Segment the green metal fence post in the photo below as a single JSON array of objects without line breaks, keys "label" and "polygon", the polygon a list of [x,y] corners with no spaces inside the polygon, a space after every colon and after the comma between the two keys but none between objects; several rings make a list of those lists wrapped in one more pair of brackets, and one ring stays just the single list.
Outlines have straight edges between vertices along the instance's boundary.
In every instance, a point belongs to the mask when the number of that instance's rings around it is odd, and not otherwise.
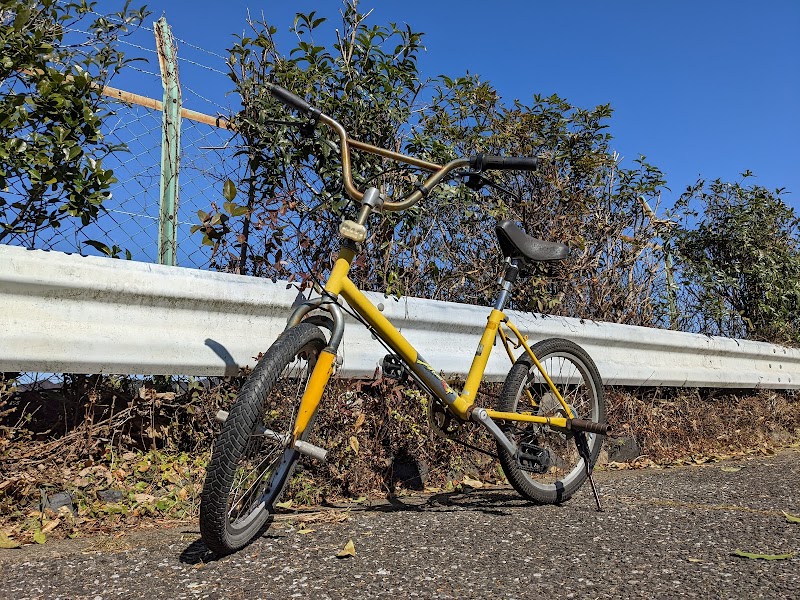
[{"label": "green metal fence post", "polygon": [[159,230],[158,247],[160,264],[176,265],[177,242],[176,237],[177,228],[178,186],[181,123],[181,95],[178,74],[176,49],[170,29],[164,17],[153,24],[164,92],[163,101],[163,121],[160,196]]}]

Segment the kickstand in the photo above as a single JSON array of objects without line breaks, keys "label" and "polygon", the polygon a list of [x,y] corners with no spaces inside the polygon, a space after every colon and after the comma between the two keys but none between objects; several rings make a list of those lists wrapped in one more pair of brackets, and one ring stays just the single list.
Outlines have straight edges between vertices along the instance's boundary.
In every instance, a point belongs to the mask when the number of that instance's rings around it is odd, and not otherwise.
[{"label": "kickstand", "polygon": [[604,512],[600,499],[598,491],[592,476],[591,471],[588,476],[594,496],[596,503],[598,512]]},{"label": "kickstand", "polygon": [[584,432],[582,431],[575,434],[575,438],[576,444],[579,454],[584,461],[587,475],[592,489],[598,512],[604,512],[598,491],[592,475],[592,468],[588,446]]}]

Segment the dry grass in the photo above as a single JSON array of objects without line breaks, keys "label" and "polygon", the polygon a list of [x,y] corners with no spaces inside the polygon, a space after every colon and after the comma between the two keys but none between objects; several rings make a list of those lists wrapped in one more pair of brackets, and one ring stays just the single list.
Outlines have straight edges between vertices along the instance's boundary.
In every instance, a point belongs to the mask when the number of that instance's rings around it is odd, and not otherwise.
[{"label": "dry grass", "polygon": [[[19,392],[0,380],[0,529],[22,542],[31,542],[38,529],[55,538],[149,526],[156,522],[196,520],[203,478],[215,429],[212,416],[219,408],[228,408],[242,380],[222,380],[179,386],[164,380],[142,383],[110,378],[68,378],[61,390]],[[505,480],[495,460],[435,436],[427,422],[427,400],[417,391],[386,380],[380,381],[335,382],[328,391],[317,420],[318,441],[329,450],[329,463],[302,466],[290,484],[289,495],[295,506],[401,493],[410,488],[454,489],[465,475],[483,482],[501,483]],[[679,389],[606,390],[610,419],[616,435],[634,436],[648,459],[642,462],[664,464],[756,450],[774,450],[800,441],[800,395],[770,391],[727,393]],[[43,507],[43,499],[62,490],[71,493],[77,516],[63,509],[58,514]],[[463,439],[492,451],[493,443],[467,424]],[[495,404],[497,388],[488,385],[479,401],[486,405]],[[117,489],[122,495],[115,501],[103,501],[97,492]]]},{"label": "dry grass", "polygon": [[643,453],[656,463],[663,464],[693,456],[734,453],[761,448],[777,449],[797,442],[800,437],[800,396],[795,393],[764,390],[729,391],[688,389],[654,389],[632,392],[620,389],[607,390],[608,417],[614,428],[615,434],[635,437]]}]

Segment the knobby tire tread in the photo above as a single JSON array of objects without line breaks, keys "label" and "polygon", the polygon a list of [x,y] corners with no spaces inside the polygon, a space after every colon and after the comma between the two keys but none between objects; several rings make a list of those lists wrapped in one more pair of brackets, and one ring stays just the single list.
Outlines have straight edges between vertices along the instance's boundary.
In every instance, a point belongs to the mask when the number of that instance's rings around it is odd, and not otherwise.
[{"label": "knobby tire tread", "polygon": [[[557,486],[550,490],[550,485],[534,485],[526,478],[525,473],[517,464],[516,458],[498,444],[498,453],[503,470],[509,482],[516,491],[525,498],[538,504],[555,504],[567,501],[578,491],[587,478],[585,473],[560,490]],[[601,378],[595,363],[583,348],[571,341],[559,338],[551,338],[539,342],[531,348],[539,361],[544,363],[548,356],[556,353],[574,356],[584,363],[597,395],[595,400],[599,408],[599,422],[606,422],[606,412]],[[505,380],[498,404],[498,411],[515,412],[517,408],[516,404],[521,388],[527,384],[528,374],[533,364],[527,354],[523,354],[514,364]],[[596,461],[602,446],[603,437],[598,435],[590,453],[592,467]]]},{"label": "knobby tire tread", "polygon": [[306,323],[301,323],[283,332],[263,356],[251,373],[230,410],[227,418],[215,442],[201,497],[200,514],[200,526],[201,536],[207,548],[218,555],[224,555],[237,551],[251,542],[268,524],[268,510],[264,511],[263,519],[257,525],[248,529],[236,539],[230,539],[227,530],[228,500],[239,460],[246,449],[253,429],[262,417],[264,400],[285,368],[302,348],[316,341],[321,349],[325,344],[325,338],[317,326]]}]

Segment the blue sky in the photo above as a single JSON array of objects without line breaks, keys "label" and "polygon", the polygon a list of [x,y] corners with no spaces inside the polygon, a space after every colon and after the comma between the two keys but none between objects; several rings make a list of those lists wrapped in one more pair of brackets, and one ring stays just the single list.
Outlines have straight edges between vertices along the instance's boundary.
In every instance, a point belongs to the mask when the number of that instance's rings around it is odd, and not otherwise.
[{"label": "blue sky", "polygon": [[[361,11],[373,9],[372,23],[404,22],[425,33],[426,52],[419,61],[423,75],[459,76],[469,71],[492,83],[503,98],[530,101],[534,94],[557,94],[581,108],[609,102],[614,109],[610,131],[627,167],[640,153],[665,172],[671,191],[661,204],[668,207],[697,176],[735,181],[746,168],[757,176],[753,181],[769,188],[786,187],[785,200],[800,212],[800,0],[768,0],[758,4],[736,0],[650,2],[622,0],[614,2],[570,2],[441,0],[361,1]],[[248,6],[254,15],[262,14],[281,31],[278,38],[288,52],[294,41],[286,32],[297,12],[314,10],[336,22],[339,0],[229,0],[223,3],[207,0],[158,0],[147,3],[153,13],[147,24],[164,14],[177,37],[219,56],[179,43],[178,55],[216,70],[202,69],[184,60],[181,64],[185,106],[206,112],[215,110],[199,96],[224,104],[223,93],[228,89],[223,58],[234,34],[243,31]],[[160,95],[156,79],[120,78],[115,84],[138,93]],[[144,30],[135,37],[137,44],[152,46]],[[104,0],[98,3],[99,10],[114,3]],[[157,71],[157,62],[140,68]]]}]

